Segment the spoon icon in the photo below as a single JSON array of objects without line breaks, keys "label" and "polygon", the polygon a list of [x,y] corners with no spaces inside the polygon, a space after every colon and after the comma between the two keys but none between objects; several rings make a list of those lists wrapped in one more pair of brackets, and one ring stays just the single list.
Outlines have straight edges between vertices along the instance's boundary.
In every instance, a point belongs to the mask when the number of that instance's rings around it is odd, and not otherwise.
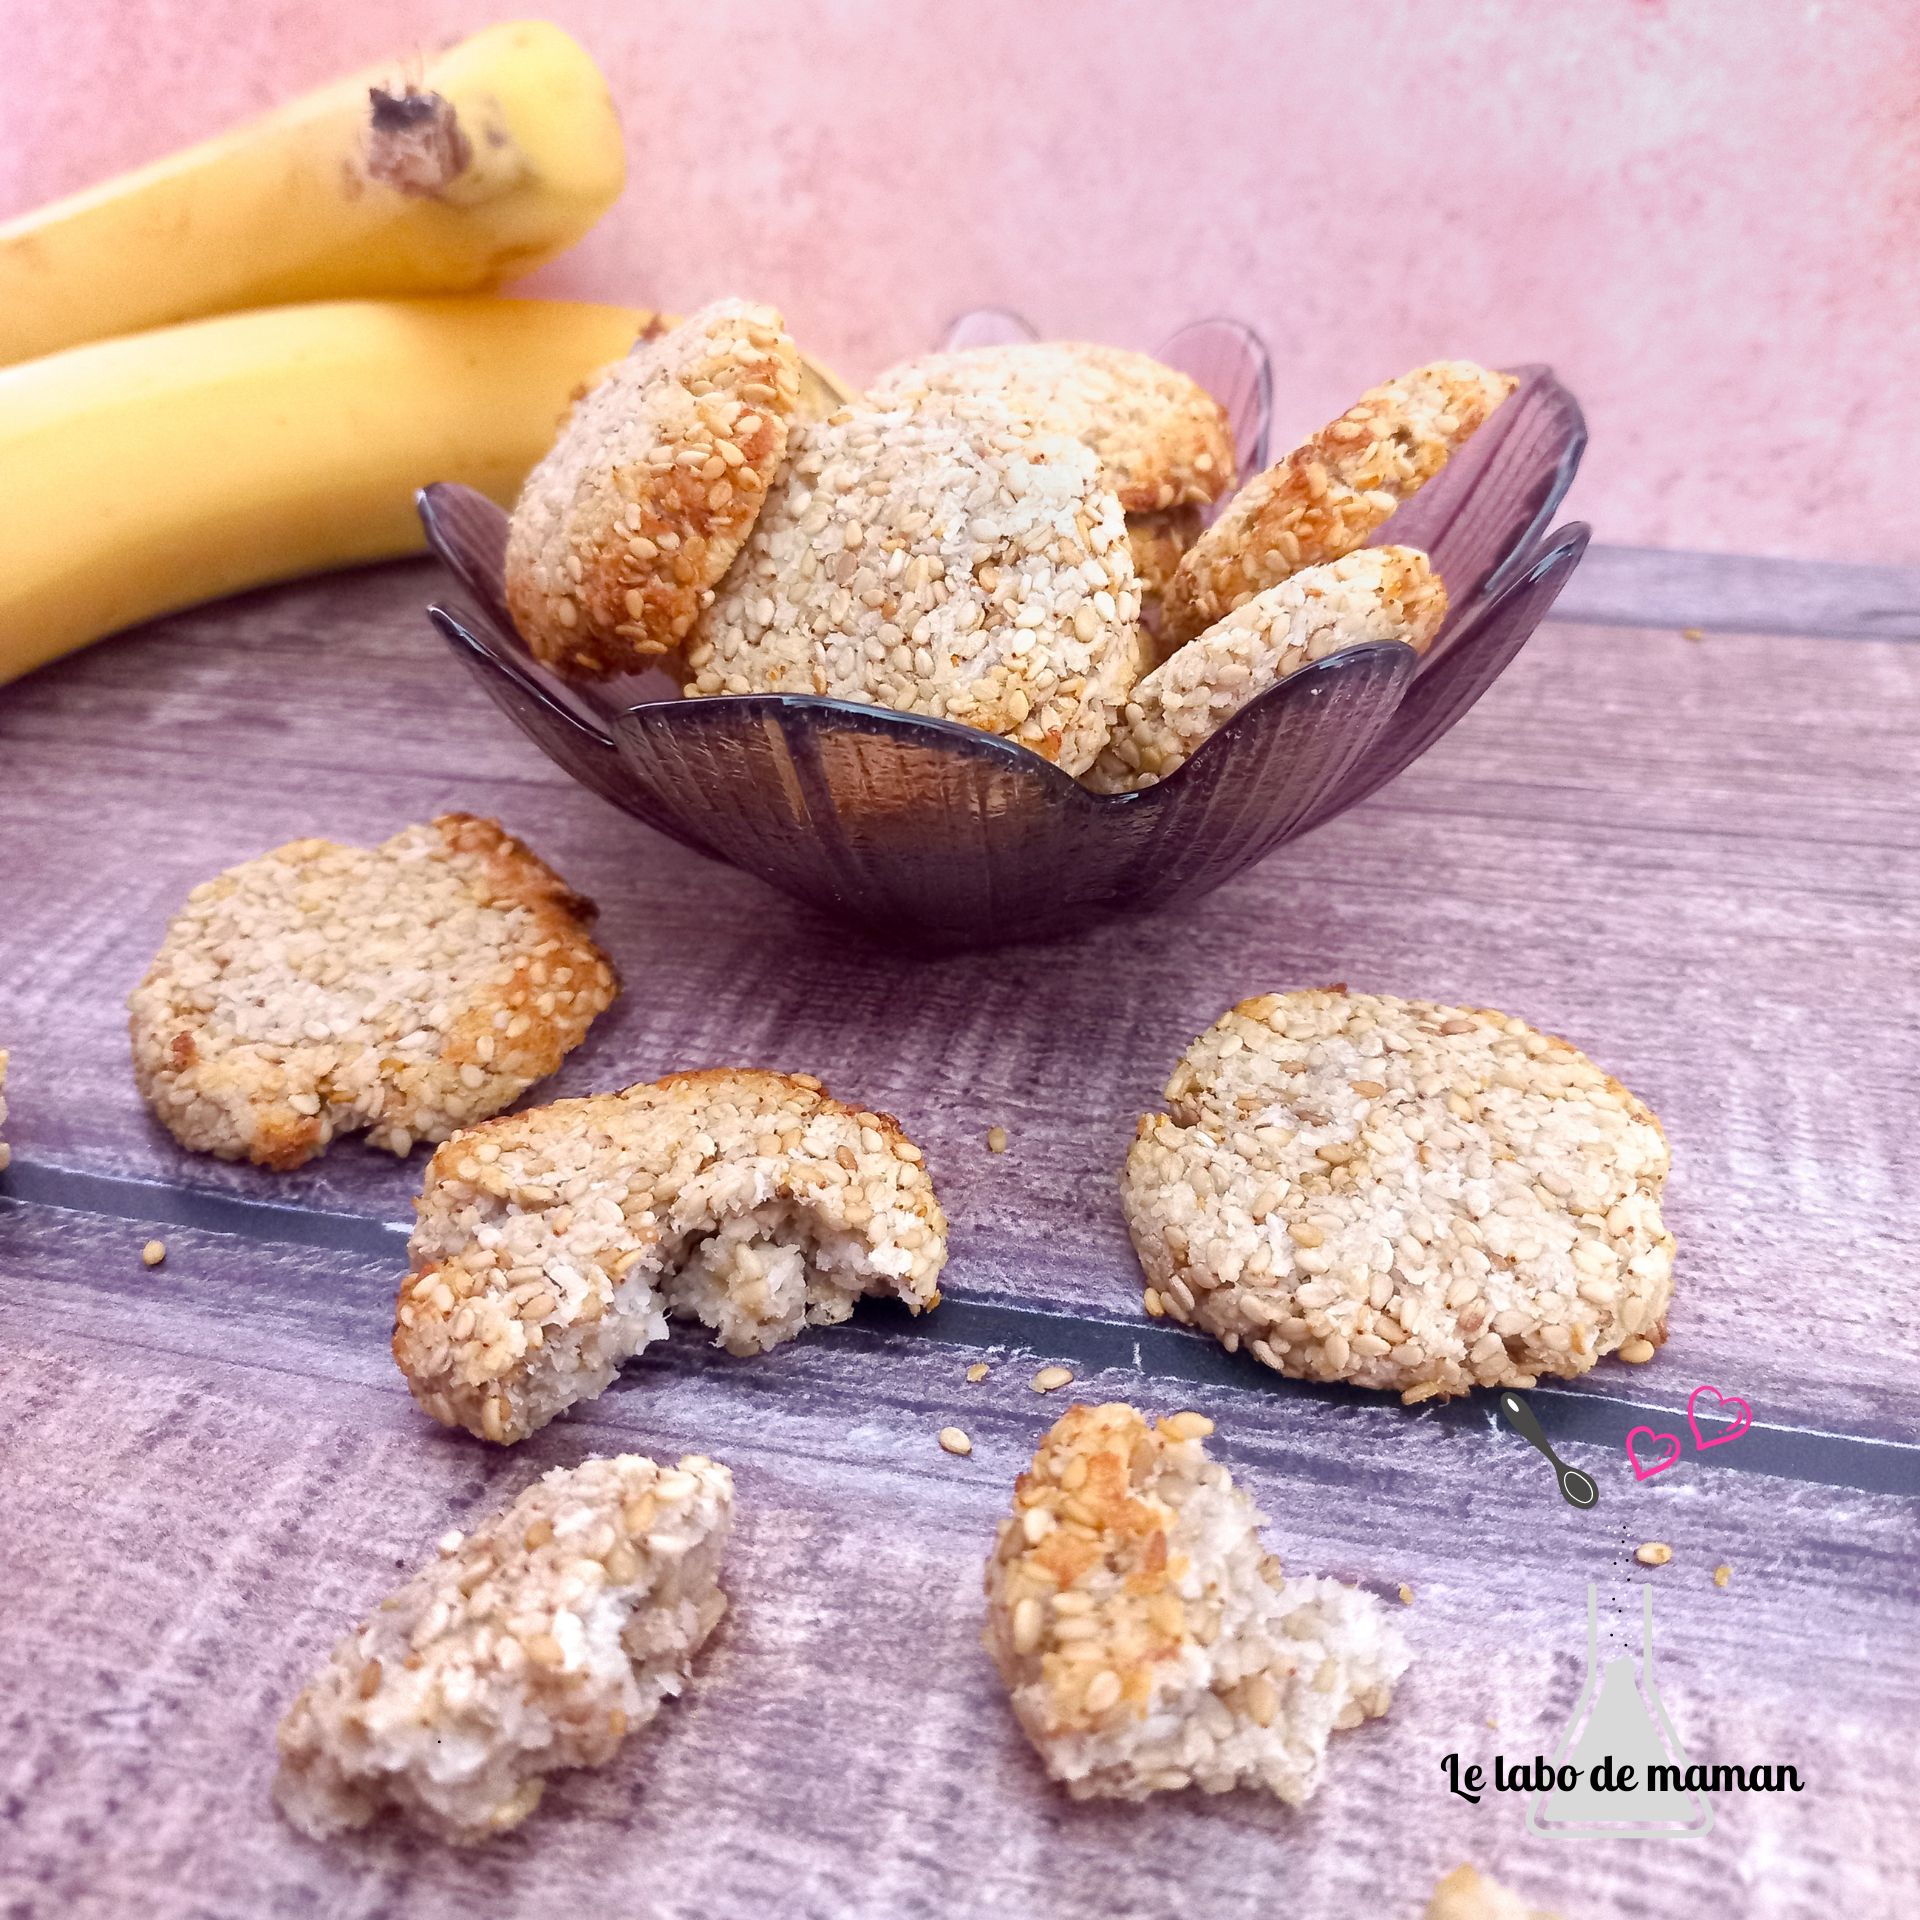
[{"label": "spoon icon", "polygon": [[1577,1508],[1588,1509],[1597,1504],[1598,1488],[1591,1476],[1561,1460],[1547,1440],[1537,1418],[1529,1406],[1516,1392],[1502,1391],[1495,1397],[1499,1411],[1513,1428],[1543,1454],[1554,1466],[1560,1492],[1566,1501]]}]

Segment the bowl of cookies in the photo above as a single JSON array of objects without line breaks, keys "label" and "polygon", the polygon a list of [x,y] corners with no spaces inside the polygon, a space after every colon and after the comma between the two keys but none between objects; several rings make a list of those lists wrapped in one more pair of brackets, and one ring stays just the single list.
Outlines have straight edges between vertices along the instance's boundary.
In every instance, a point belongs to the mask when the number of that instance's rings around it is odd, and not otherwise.
[{"label": "bowl of cookies", "polygon": [[940,351],[889,369],[857,394],[804,358],[773,309],[730,298],[646,337],[579,399],[509,514],[470,489],[434,485],[419,500],[429,540],[470,601],[429,615],[514,723],[582,784],[661,832],[882,938],[925,947],[981,946],[1047,936],[1201,895],[1389,782],[1470,708],[1533,632],[1582,555],[1585,527],[1547,531],[1585,445],[1580,409],[1548,369],[1439,361],[1382,384],[1278,462],[1266,462],[1271,375],[1257,335],[1232,321],[1198,322],[1149,354],[1087,343],[1038,341],[1012,314],[967,315]]}]

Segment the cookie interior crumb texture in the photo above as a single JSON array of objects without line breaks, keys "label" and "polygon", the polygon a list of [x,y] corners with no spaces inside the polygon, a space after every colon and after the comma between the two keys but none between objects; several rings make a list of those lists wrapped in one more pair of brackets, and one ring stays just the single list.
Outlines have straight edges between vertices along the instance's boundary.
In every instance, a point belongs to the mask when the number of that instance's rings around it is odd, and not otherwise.
[{"label": "cookie interior crumb texture", "polygon": [[1466,361],[1432,362],[1366,393],[1350,410],[1241,489],[1186,553],[1164,595],[1163,622],[1169,639],[1179,643],[1201,633],[1251,598],[1303,568],[1332,561],[1362,546],[1398,506],[1431,480],[1514,389],[1515,379]]},{"label": "cookie interior crumb texture", "polygon": [[1230,421],[1218,401],[1190,377],[1141,352],[1087,342],[1007,343],[938,353],[899,364],[876,377],[867,394],[875,407],[933,411],[986,398],[1000,401],[1044,431],[1077,439],[1096,456],[1101,479],[1129,515],[1164,513],[1212,503],[1234,483],[1236,465]]},{"label": "cookie interior crumb texture", "polygon": [[1663,1341],[1675,1253],[1659,1205],[1669,1162],[1665,1139],[1648,1108],[1572,1046],[1498,1012],[1334,990],[1269,995],[1239,1004],[1189,1048],[1166,1088],[1168,1112],[1142,1116],[1123,1177],[1123,1208],[1152,1293],[1166,1316],[1203,1328],[1287,1375],[1397,1391],[1409,1402],[1491,1386],[1533,1387],[1541,1376],[1572,1377],[1634,1337]]},{"label": "cookie interior crumb texture", "polygon": [[155,963],[130,1000],[133,1061],[140,1092],[183,1147],[284,1170],[313,1158],[339,1134],[364,1129],[371,1144],[401,1154],[505,1108],[559,1065],[618,992],[614,969],[587,935],[595,907],[494,821],[448,813],[367,850],[314,839],[293,842],[197,887],[170,923]]},{"label": "cookie interior crumb texture", "polygon": [[644,338],[576,404],[554,447],[528,477],[514,510],[505,562],[507,599],[517,627],[537,657],[588,677],[639,668],[681,646],[750,529],[780,466],[803,387],[800,358],[776,310],[730,298],[710,305],[672,329]]},{"label": "cookie interior crumb texture", "polygon": [[687,651],[689,696],[791,693],[831,696],[949,720],[1014,739],[1075,775],[1090,765],[1137,670],[1138,596],[1119,502],[1098,480],[1093,456],[1076,441],[1042,431],[989,398],[940,414],[849,410],[793,431],[787,468]]},{"label": "cookie interior crumb texture", "polygon": [[1070,1408],[1044,1438],[1029,1470],[1021,1475],[988,1566],[986,1645],[1009,1689],[1013,1710],[1048,1771],[1075,1796],[1139,1800],[1156,1791],[1261,1786],[1297,1806],[1316,1790],[1330,1734],[1385,1712],[1409,1658],[1403,1639],[1376,1598],[1330,1579],[1287,1576],[1259,1539],[1260,1514],[1202,1445],[1213,1423],[1187,1411],[1151,1423],[1136,1408],[1118,1403]]},{"label": "cookie interior crumb texture", "polygon": [[494,1441],[518,1441],[576,1402],[604,1391],[624,1361],[666,1333],[669,1314],[699,1320],[733,1354],[763,1353],[809,1326],[841,1322],[863,1294],[896,1294],[916,1313],[938,1305],[937,1279],[947,1257],[946,1225],[920,1152],[890,1116],[841,1105],[813,1077],[727,1069],[681,1074],[614,1094],[558,1102],[458,1134],[433,1156],[418,1204],[409,1271],[400,1288],[392,1350],[417,1399],[436,1419]]},{"label": "cookie interior crumb texture", "polygon": [[1529,1906],[1523,1899],[1472,1866],[1463,1864],[1445,1876],[1436,1886],[1426,1912],[1426,1920],[1559,1920],[1556,1914]]},{"label": "cookie interior crumb texture", "polygon": [[449,1535],[439,1554],[344,1639],[280,1722],[276,1800],[291,1822],[315,1839],[363,1825],[392,1808],[443,1840],[470,1844],[507,1832],[534,1811],[551,1772],[602,1764],[686,1684],[693,1657],[726,1610],[716,1577],[731,1518],[733,1482],[727,1468],[695,1454],[666,1469],[642,1456],[624,1455],[551,1471],[469,1537]]},{"label": "cookie interior crumb texture", "polygon": [[1383,547],[1358,551],[1328,565],[1306,569],[1256,596],[1136,682],[1085,784],[1104,793],[1130,792],[1154,784],[1179,769],[1198,747],[1248,703],[1300,668],[1360,643],[1403,643],[1423,654],[1446,618],[1446,589],[1423,553],[1409,548]]}]

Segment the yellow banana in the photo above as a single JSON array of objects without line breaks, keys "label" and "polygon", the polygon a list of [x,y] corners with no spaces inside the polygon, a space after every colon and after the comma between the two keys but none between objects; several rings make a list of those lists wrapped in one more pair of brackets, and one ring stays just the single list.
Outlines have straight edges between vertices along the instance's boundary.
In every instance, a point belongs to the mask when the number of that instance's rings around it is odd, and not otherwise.
[{"label": "yellow banana", "polygon": [[0,226],[0,366],[91,340],[240,308],[340,297],[474,291],[524,273],[575,242],[620,194],[625,171],[620,128],[605,82],[584,50],[561,30],[540,21],[488,28],[431,61],[410,88],[398,64],[343,81],[163,161]]},{"label": "yellow banana", "polygon": [[[80,347],[0,370],[0,683],[113,630],[206,599],[296,575],[402,555],[422,546],[413,491],[434,480],[460,481],[509,503],[526,473],[550,445],[574,391],[627,349],[654,315],[616,306],[478,297],[314,303],[223,316]],[[810,362],[810,405],[823,412],[848,395],[844,385]]]}]

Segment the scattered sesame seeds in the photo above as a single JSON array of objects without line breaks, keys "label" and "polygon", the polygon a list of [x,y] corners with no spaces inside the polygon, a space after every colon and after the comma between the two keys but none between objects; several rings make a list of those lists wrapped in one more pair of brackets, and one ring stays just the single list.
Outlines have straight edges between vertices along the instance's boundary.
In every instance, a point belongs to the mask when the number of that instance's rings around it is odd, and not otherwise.
[{"label": "scattered sesame seeds", "polygon": [[1050,1393],[1071,1383],[1074,1377],[1072,1370],[1057,1364],[1051,1364],[1041,1369],[1034,1375],[1030,1384],[1033,1391],[1042,1394]]},{"label": "scattered sesame seeds", "polygon": [[967,1367],[965,1377],[969,1384],[978,1384],[987,1378],[990,1370],[987,1362],[976,1362]]},{"label": "scattered sesame seeds", "polygon": [[1402,1604],[1409,1606],[1413,1604],[1415,1599],[1415,1592],[1411,1585],[1402,1582],[1398,1587],[1398,1595]]},{"label": "scattered sesame seeds", "polygon": [[1722,1563],[1714,1569],[1713,1582],[1716,1587],[1723,1589],[1729,1585],[1733,1573],[1730,1564]]},{"label": "scattered sesame seeds", "polygon": [[314,1157],[339,1134],[364,1129],[371,1144],[404,1156],[417,1140],[436,1141],[507,1106],[559,1065],[618,992],[612,965],[586,935],[595,908],[494,821],[447,813],[369,850],[303,839],[235,867],[194,890],[170,923],[158,957],[130,1001],[135,1079],[157,1116],[186,1148],[286,1171]]},{"label": "scattered sesame seeds", "polygon": [[972,1453],[972,1442],[968,1434],[961,1428],[949,1425],[940,1430],[937,1437],[939,1446],[949,1454],[964,1457]]},{"label": "scattered sesame seeds", "polygon": [[1004,1127],[996,1125],[989,1128],[986,1138],[987,1147],[989,1152],[996,1155],[1005,1153],[1009,1143],[1009,1135]]},{"label": "scattered sesame seeds", "polygon": [[1673,1548],[1664,1542],[1650,1541],[1642,1544],[1636,1549],[1635,1558],[1640,1564],[1653,1567],[1666,1565],[1673,1559]]},{"label": "scattered sesame seeds", "polygon": [[165,1242],[156,1238],[147,1241],[141,1251],[141,1259],[144,1266],[151,1268],[159,1266],[166,1258],[167,1250]]}]

